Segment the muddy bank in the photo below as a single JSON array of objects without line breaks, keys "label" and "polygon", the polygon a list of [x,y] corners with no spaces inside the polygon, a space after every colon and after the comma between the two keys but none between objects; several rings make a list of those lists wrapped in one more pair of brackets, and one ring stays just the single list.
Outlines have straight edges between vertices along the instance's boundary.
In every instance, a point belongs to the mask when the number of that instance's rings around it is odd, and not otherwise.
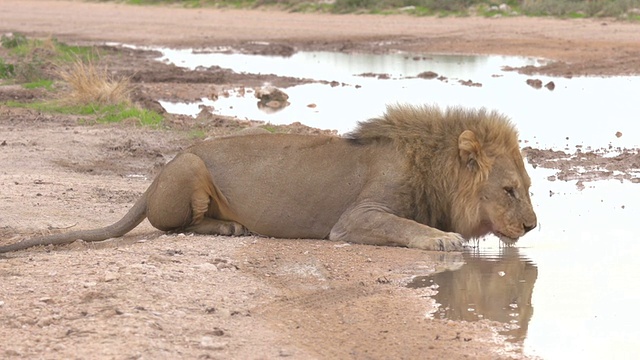
[{"label": "muddy bank", "polygon": [[539,166],[545,168],[557,170],[555,174],[550,176],[548,180],[553,181],[576,181],[580,184],[591,181],[616,179],[621,181],[625,180],[640,184],[640,155],[637,149],[626,149],[616,148],[589,150],[578,149],[573,155],[562,151],[547,149],[535,149],[528,146],[522,150],[528,161],[535,167]]}]

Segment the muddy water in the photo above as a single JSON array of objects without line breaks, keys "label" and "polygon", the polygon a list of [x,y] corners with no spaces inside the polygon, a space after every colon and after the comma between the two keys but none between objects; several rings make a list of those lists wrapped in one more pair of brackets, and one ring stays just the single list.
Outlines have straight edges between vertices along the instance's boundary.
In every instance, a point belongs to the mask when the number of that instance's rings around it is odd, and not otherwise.
[{"label": "muddy water", "polygon": [[[539,219],[538,228],[520,240],[515,248],[502,248],[496,238],[491,236],[480,240],[477,247],[463,254],[465,264],[432,276],[412,278],[409,287],[429,286],[437,291],[435,299],[441,305],[433,316],[464,320],[491,319],[507,324],[506,335],[523,346],[523,353],[549,359],[580,358],[632,358],[640,352],[640,313],[635,309],[640,301],[640,238],[636,230],[640,212],[640,184],[616,180],[589,182],[582,186],[575,182],[551,181],[554,170],[528,167],[532,180],[532,197]],[[523,146],[575,151],[577,145],[585,148],[640,147],[640,122],[637,104],[640,77],[584,78],[552,78],[541,76],[526,76],[502,70],[503,66],[536,65],[538,60],[506,57],[415,56],[406,54],[372,55],[317,53],[299,53],[287,58],[225,54],[194,54],[190,51],[164,50],[164,59],[186,67],[219,65],[240,72],[267,73],[339,82],[339,86],[317,83],[284,89],[290,96],[291,105],[280,112],[268,114],[259,109],[252,95],[223,97],[216,101],[201,99],[223,114],[278,123],[301,122],[311,126],[348,132],[358,121],[382,114],[385,104],[396,102],[494,108],[511,117],[520,131]],[[169,110],[196,114],[198,104],[164,104]],[[554,90],[530,87],[525,81],[533,78],[556,85]],[[433,71],[443,78],[429,80],[415,77],[423,71]],[[477,86],[464,85],[460,81],[470,81]],[[371,74],[388,74],[383,79]]]}]

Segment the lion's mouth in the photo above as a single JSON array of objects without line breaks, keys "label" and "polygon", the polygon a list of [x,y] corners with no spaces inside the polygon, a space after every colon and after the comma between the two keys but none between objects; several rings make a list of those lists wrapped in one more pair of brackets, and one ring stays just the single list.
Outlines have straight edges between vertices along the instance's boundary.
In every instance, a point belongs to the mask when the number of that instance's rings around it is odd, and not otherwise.
[{"label": "lion's mouth", "polygon": [[515,238],[508,236],[501,232],[496,230],[494,230],[493,233],[504,243],[508,245],[512,245],[518,241],[519,237],[515,237]]}]

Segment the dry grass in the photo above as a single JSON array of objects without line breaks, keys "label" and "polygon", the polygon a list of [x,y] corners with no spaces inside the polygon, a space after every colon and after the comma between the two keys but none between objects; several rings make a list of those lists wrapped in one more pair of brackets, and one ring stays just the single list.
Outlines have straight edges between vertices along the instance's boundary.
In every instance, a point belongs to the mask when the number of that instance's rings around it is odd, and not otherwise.
[{"label": "dry grass", "polygon": [[90,104],[108,105],[127,104],[131,104],[130,95],[133,90],[129,78],[115,79],[109,75],[106,69],[99,70],[90,62],[84,62],[78,59],[74,62],[69,70],[63,70],[59,72],[60,77],[70,85],[71,89],[65,100],[73,104],[79,105]]}]

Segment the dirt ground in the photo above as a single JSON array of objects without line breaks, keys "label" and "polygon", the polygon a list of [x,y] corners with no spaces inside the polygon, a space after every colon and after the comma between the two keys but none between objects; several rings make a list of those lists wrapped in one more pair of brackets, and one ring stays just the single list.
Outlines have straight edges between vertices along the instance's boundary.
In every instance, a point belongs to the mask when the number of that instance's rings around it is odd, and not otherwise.
[{"label": "dirt ground", "polygon": [[[421,358],[478,359],[523,358],[520,346],[499,334],[504,325],[488,321],[474,322],[435,320],[427,316],[436,308],[429,289],[407,289],[410,279],[455,266],[461,255],[318,241],[163,234],[145,222],[126,237],[97,244],[75,243],[67,246],[39,248],[0,256],[0,358],[154,359],[163,358],[266,359],[408,359]],[[153,61],[153,53],[102,46],[105,42],[182,47],[232,46],[250,53],[286,54],[299,50],[331,50],[349,52],[382,52],[405,50],[423,53],[483,53],[534,56],[555,60],[537,71],[558,76],[640,74],[640,25],[610,20],[561,20],[537,18],[418,18],[394,16],[298,14],[260,10],[227,10],[129,6],[120,4],[65,1],[3,0],[0,4],[0,33],[20,31],[31,37],[52,36],[71,44],[93,44],[104,49],[102,61],[117,75],[131,76],[138,87],[135,100],[146,107],[157,108],[157,100],[191,100],[239,86],[250,88],[268,81],[283,88],[306,80],[236,73],[216,67],[197,74]],[[194,140],[195,130],[210,137],[257,125],[205,114],[195,119],[168,115],[165,128],[152,129],[130,122],[114,125],[95,124],[90,117],[47,114],[0,105],[0,244],[7,244],[34,234],[102,226],[118,220],[148,186],[160,167]],[[571,169],[590,167],[624,177],[626,170],[639,167],[638,150],[626,149],[613,164],[596,151],[572,156],[529,147],[524,153],[533,165],[557,167],[557,180],[589,180]],[[0,85],[0,101],[47,98],[47,92]],[[320,131],[300,126],[285,127],[281,131],[312,133]]]}]

